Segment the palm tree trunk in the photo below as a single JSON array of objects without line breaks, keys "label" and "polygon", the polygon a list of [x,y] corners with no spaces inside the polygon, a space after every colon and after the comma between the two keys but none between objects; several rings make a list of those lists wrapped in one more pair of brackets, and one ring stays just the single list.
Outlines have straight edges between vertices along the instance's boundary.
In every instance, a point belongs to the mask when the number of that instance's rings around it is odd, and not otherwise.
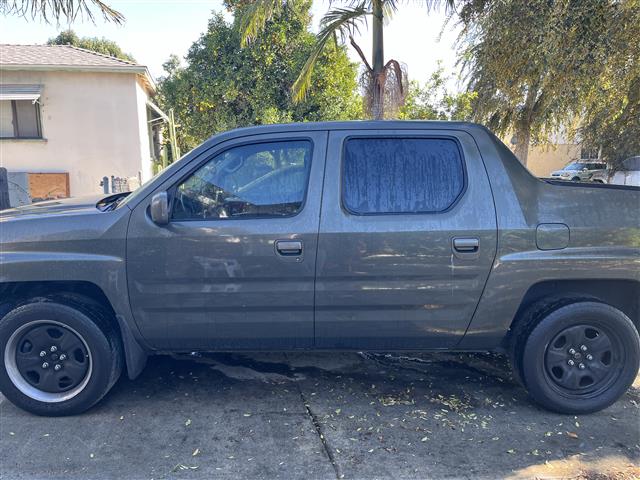
[{"label": "palm tree trunk", "polygon": [[382,120],[384,117],[384,51],[383,28],[383,0],[373,0],[372,5],[372,80],[373,84],[371,93],[373,96],[371,104],[372,106],[372,113],[374,120]]}]

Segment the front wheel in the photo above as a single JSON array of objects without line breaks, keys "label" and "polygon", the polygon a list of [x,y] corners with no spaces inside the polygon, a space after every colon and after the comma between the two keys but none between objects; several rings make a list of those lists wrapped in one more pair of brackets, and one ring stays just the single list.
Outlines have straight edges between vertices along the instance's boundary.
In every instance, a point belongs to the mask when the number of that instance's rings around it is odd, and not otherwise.
[{"label": "front wheel", "polygon": [[563,306],[552,312],[535,325],[525,342],[521,365],[523,381],[533,399],[546,408],[560,413],[573,414],[584,414],[601,410],[611,405],[623,395],[635,380],[640,364],[640,340],[638,332],[630,319],[622,312],[606,304],[589,301],[584,301]]},{"label": "front wheel", "polygon": [[100,308],[94,306],[76,305],[72,306],[50,301],[33,301],[11,311],[0,320],[0,390],[11,402],[27,411],[40,415],[57,416],[81,413],[99,401],[108,391],[120,375],[122,367],[122,350],[119,337]]}]

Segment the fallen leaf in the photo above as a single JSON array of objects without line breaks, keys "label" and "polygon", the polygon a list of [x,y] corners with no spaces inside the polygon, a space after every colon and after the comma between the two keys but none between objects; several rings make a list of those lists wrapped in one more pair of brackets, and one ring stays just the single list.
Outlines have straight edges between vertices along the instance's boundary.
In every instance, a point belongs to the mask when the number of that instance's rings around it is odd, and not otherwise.
[{"label": "fallen leaf", "polygon": [[511,454],[515,454],[517,452],[513,449],[509,449],[508,451],[507,449],[507,453]]},{"label": "fallen leaf", "polygon": [[189,466],[182,464],[177,464],[172,470],[172,472],[176,472],[182,470],[196,470],[200,467],[196,466]]},{"label": "fallen leaf", "polygon": [[572,438],[577,439],[579,438],[577,434],[578,433],[572,432],[567,432],[567,436],[571,437]]},{"label": "fallen leaf", "polygon": [[200,449],[198,448],[196,448],[192,454],[193,458],[194,457],[200,454]]},{"label": "fallen leaf", "polygon": [[185,423],[185,427],[186,425],[187,427],[190,426],[192,422],[191,419],[187,419]]}]

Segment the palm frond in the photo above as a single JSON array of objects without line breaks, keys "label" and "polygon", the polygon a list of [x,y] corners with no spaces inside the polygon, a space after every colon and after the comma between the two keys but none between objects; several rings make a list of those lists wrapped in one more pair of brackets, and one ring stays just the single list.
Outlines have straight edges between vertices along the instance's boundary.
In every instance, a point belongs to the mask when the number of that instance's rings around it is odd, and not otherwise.
[{"label": "palm frond", "polygon": [[292,87],[293,96],[295,101],[301,101],[305,97],[311,82],[312,73],[315,65],[322,52],[327,44],[339,34],[343,41],[347,36],[359,33],[361,24],[366,22],[366,18],[370,13],[364,0],[354,6],[350,7],[332,9],[325,14],[320,23],[320,30],[316,37],[316,42],[298,77]]},{"label": "palm frond", "polygon": [[244,10],[239,20],[239,26],[242,37],[242,46],[245,46],[256,38],[264,29],[267,22],[282,12],[289,0],[253,0]]},{"label": "palm frond", "polygon": [[52,20],[59,22],[62,18],[68,22],[72,22],[76,20],[78,16],[88,19],[94,23],[94,17],[93,8],[97,8],[106,21],[112,21],[117,24],[123,23],[125,19],[121,13],[100,0],[0,0],[0,13],[4,15],[16,15],[24,17],[30,16],[34,20],[39,18],[48,23]]}]

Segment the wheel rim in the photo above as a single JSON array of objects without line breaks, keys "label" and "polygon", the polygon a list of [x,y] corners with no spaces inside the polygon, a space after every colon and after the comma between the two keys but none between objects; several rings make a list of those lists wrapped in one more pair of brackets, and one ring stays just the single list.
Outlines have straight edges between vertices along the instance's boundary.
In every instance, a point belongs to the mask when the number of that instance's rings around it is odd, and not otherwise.
[{"label": "wheel rim", "polygon": [[16,330],[8,340],[4,356],[6,371],[13,384],[24,394],[35,400],[50,403],[62,402],[73,398],[83,391],[91,377],[92,369],[92,359],[91,352],[86,342],[78,332],[68,326],[56,321],[42,320],[28,323]]},{"label": "wheel rim", "polygon": [[619,365],[623,360],[623,350],[619,339],[599,326],[589,325],[576,325],[567,328],[558,333],[549,344],[546,349],[544,362],[546,375],[556,390],[566,395],[583,397],[596,395],[607,389],[612,382],[616,379],[620,372]]}]

